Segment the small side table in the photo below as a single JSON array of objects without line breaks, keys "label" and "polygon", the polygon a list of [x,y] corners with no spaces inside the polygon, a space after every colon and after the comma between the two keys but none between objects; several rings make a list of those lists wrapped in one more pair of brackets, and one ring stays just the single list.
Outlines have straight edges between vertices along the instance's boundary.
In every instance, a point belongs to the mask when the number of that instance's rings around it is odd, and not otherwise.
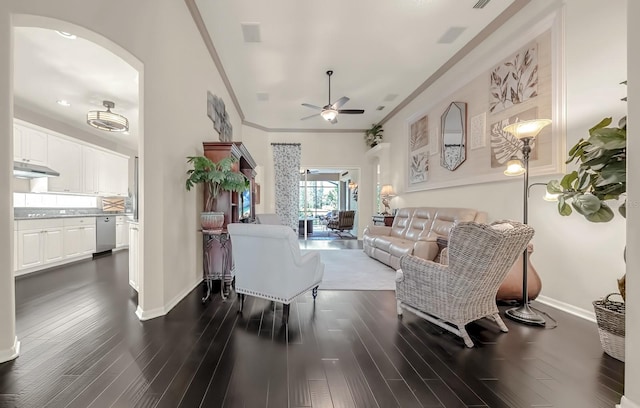
[{"label": "small side table", "polygon": [[392,226],[395,217],[396,216],[392,215],[377,214],[372,216],[372,220],[374,223],[374,225],[377,225]]},{"label": "small side table", "polygon": [[[211,298],[212,284],[213,280],[221,280],[221,296],[224,301],[228,298],[225,292],[225,283],[231,286],[233,279],[231,272],[231,266],[232,260],[229,252],[229,248],[228,244],[231,239],[227,230],[201,230],[203,237],[203,279],[206,283],[207,287],[206,295],[202,299],[202,304]],[[213,246],[214,243],[218,243],[220,247],[222,256],[222,270],[218,272],[210,270]]]}]

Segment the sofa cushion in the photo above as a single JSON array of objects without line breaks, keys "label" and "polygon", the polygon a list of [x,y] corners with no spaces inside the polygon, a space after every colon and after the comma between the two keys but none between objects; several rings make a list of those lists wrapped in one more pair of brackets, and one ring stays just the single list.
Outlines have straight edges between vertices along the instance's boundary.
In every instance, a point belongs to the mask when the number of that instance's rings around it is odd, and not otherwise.
[{"label": "sofa cushion", "polygon": [[434,241],[439,237],[443,237],[448,238],[450,231],[457,223],[468,221],[475,221],[478,211],[473,209],[455,208],[443,208],[437,210],[430,230],[427,239]]},{"label": "sofa cushion", "polygon": [[405,232],[405,237],[410,240],[417,241],[421,238],[427,237],[432,226],[434,216],[437,210],[433,208],[425,207],[423,208],[416,208],[414,211],[413,216],[408,227]]},{"label": "sofa cushion", "polygon": [[439,247],[437,242],[431,241],[422,241],[422,240],[415,243],[412,255],[428,260],[434,260],[437,256],[439,251]]},{"label": "sofa cushion", "polygon": [[391,244],[389,248],[389,252],[391,255],[399,258],[404,255],[412,254],[415,242],[406,240],[394,240]]},{"label": "sofa cushion", "polygon": [[414,208],[404,208],[397,211],[392,225],[390,235],[392,236],[405,238],[405,233],[413,216]]}]

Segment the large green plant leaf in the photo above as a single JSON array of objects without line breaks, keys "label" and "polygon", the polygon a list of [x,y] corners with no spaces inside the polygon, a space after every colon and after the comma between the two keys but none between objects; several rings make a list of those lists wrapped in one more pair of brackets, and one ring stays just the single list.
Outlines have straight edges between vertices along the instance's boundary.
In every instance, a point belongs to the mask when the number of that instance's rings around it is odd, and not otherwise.
[{"label": "large green plant leaf", "polygon": [[559,181],[557,180],[552,180],[548,182],[546,187],[547,191],[551,194],[561,194],[563,193],[563,189]]},{"label": "large green plant leaf", "polygon": [[579,213],[585,216],[595,213],[600,210],[601,206],[601,201],[595,196],[591,194],[579,194],[574,196],[571,204],[574,209]]},{"label": "large green plant leaf", "polygon": [[560,196],[558,200],[558,210],[561,216],[569,216],[572,212],[571,206],[567,205],[565,201],[564,197]]},{"label": "large green plant leaf", "polygon": [[598,210],[598,211],[585,215],[586,219],[592,222],[609,222],[614,216],[614,214],[610,207],[606,206],[607,205],[602,205]]},{"label": "large green plant leaf", "polygon": [[600,128],[594,130],[591,134],[591,136],[588,141],[597,147],[601,147],[605,149],[618,149],[626,147],[626,130],[618,128]]}]

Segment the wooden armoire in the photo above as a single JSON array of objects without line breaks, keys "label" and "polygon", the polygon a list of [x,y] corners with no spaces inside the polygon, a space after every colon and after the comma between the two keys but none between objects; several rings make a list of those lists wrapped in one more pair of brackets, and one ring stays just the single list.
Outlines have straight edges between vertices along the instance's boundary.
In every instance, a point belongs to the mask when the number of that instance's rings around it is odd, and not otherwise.
[{"label": "wooden armoire", "polygon": [[245,146],[242,142],[203,142],[204,155],[212,161],[217,162],[226,157],[232,156],[236,158],[233,169],[242,173],[249,179],[250,183],[248,198],[250,200],[248,216],[244,217],[242,213],[243,203],[243,194],[235,192],[223,191],[217,196],[215,211],[225,212],[225,220],[223,228],[229,223],[246,222],[254,221],[255,213],[256,190],[255,179],[256,174],[255,170],[256,164]]}]

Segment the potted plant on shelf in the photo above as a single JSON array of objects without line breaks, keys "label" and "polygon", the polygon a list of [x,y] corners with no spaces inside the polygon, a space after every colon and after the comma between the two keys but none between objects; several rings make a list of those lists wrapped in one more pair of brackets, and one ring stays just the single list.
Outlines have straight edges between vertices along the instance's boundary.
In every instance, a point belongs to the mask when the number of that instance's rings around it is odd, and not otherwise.
[{"label": "potted plant on shelf", "polygon": [[[547,192],[558,195],[558,210],[561,215],[569,216],[574,210],[591,222],[608,222],[614,218],[614,212],[606,201],[623,199],[617,210],[624,218],[626,214],[626,116],[619,121],[618,127],[608,127],[612,122],[612,118],[606,118],[589,130],[589,138],[585,140],[581,139],[570,149],[567,164],[574,161],[579,164],[579,168],[565,175],[560,181],[556,180],[550,181],[547,185]],[[625,311],[624,302],[609,301],[611,294],[602,299],[593,302],[602,346],[605,352],[616,359],[624,361]],[[620,294],[625,301],[625,274],[618,282]]]},{"label": "potted plant on shelf", "polygon": [[204,209],[201,215],[201,224],[203,229],[208,230],[220,229],[224,223],[224,212],[219,212],[213,211],[216,207],[216,200],[221,191],[242,192],[249,186],[249,180],[241,173],[232,170],[232,166],[236,162],[235,158],[231,156],[223,158],[218,162],[214,162],[208,158],[203,156],[189,156],[187,161],[194,167],[187,171],[186,189],[189,191],[197,184],[204,183],[206,199]]},{"label": "potted plant on shelf", "polygon": [[372,124],[372,128],[365,130],[365,141],[367,145],[371,148],[377,145],[382,142],[383,137],[382,132],[384,131],[381,124]]}]

